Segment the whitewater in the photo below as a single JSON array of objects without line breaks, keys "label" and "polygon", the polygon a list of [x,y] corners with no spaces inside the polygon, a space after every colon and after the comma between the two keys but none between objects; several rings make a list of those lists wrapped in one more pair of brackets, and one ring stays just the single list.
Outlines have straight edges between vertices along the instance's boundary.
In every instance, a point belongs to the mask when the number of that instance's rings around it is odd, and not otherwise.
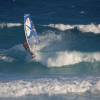
[{"label": "whitewater", "polygon": [[53,78],[49,78],[50,77],[46,78],[32,79],[31,81],[29,80],[19,80],[13,81],[13,80],[9,82],[0,82],[0,97],[18,97],[30,95],[34,96],[35,95],[39,95],[43,94],[42,95],[46,94],[50,96],[53,95],[57,95],[62,94],[60,95],[75,94],[81,95],[86,94],[93,94],[95,95],[100,94],[100,78],[98,77],[94,79],[94,77],[91,77],[86,79],[82,78],[84,79],[77,78],[79,77],[71,78],[60,77],[56,78],[57,77]]},{"label": "whitewater", "polygon": [[47,26],[53,28],[63,31],[69,30],[76,29],[84,33],[90,32],[94,34],[99,34],[100,32],[100,24],[96,24],[90,23],[92,24],[86,24],[88,25],[84,24],[83,25],[81,24],[79,25],[75,24],[77,25],[63,24],[54,24],[44,25],[42,26]]},{"label": "whitewater", "polygon": [[[100,4],[99,0],[47,0],[49,1],[43,0],[35,0],[37,1],[32,0],[28,1],[29,0],[2,0],[0,4],[0,100],[100,100],[100,11]],[[40,44],[35,47],[35,51],[33,48],[33,51],[36,57],[33,60],[29,52],[24,49],[23,44],[25,42],[24,23],[24,14],[30,14],[36,29],[39,36]]]}]

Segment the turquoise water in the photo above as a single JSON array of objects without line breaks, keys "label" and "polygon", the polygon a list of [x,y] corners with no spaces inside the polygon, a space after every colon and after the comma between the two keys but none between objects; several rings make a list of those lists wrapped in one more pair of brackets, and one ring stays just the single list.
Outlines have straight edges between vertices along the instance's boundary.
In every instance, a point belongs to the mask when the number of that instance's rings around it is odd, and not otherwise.
[{"label": "turquoise water", "polygon": [[[100,16],[99,12],[100,6],[100,2],[96,0],[80,0],[74,1],[70,0],[56,1],[57,0],[46,1],[38,0],[34,2],[33,0],[28,1],[20,0],[3,0],[0,4],[0,12],[1,10],[0,19],[0,100],[41,100],[82,100],[100,100],[100,45],[99,47],[100,41]],[[25,37],[23,27],[23,15],[26,13],[30,13],[31,15],[39,35],[40,43],[37,47],[35,52],[36,58],[33,60],[29,53],[23,48],[23,44],[25,40]]]}]

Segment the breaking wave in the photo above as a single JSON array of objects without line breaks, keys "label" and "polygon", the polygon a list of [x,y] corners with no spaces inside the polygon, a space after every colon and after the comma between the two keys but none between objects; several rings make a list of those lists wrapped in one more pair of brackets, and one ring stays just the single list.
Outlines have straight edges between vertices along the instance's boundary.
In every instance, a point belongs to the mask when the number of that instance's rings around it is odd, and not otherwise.
[{"label": "breaking wave", "polygon": [[18,97],[28,95],[34,95],[32,96],[37,95],[43,94],[52,95],[57,95],[62,94],[66,95],[70,93],[71,94],[78,94],[78,95],[86,93],[96,94],[100,94],[100,78],[95,78],[85,79],[73,78],[69,79],[61,77],[59,78],[43,78],[28,80],[21,80],[5,82],[0,82],[0,97]]},{"label": "breaking wave", "polygon": [[[56,31],[53,31],[49,30],[47,31],[43,31],[43,33],[39,36],[40,38],[40,44],[36,46],[35,51],[33,50],[33,52],[36,56],[33,60],[34,61],[36,61],[46,66],[53,67],[60,67],[68,65],[72,65],[77,64],[83,62],[90,62],[88,63],[100,62],[100,54],[99,50],[97,51],[91,51],[93,52],[85,51],[86,52],[80,51],[78,49],[78,51],[74,49],[75,50],[71,50],[67,48],[69,47],[70,48],[76,45],[74,44],[72,44],[75,43],[77,38],[76,37],[80,38],[77,35],[74,39],[74,37],[69,37],[67,33],[66,35],[66,32],[62,34],[56,34]],[[9,53],[10,52],[14,57],[15,58],[20,59],[18,60],[28,61],[32,61],[32,58],[30,55],[31,54],[25,54],[27,53],[21,44],[19,45],[17,45],[11,48],[11,49],[7,51],[5,51]],[[0,60],[8,62],[14,61],[12,60],[14,59],[9,56],[0,55]],[[86,43],[85,44],[89,41],[85,40]],[[81,44],[81,40],[78,41],[78,42],[80,41]],[[97,40],[96,44],[98,42]],[[71,42],[73,41],[73,43]],[[93,42],[93,39],[92,40]],[[82,48],[83,50],[83,47]]]},{"label": "breaking wave", "polygon": [[68,40],[65,39],[64,41],[64,39],[65,35],[64,38],[62,34],[56,34],[53,32],[52,31],[49,35],[49,31],[48,34],[40,36],[40,39],[41,43],[37,46],[36,50],[37,48],[37,52],[35,52],[36,54],[35,53],[36,57],[35,60],[43,64],[43,65],[55,67],[59,67],[69,65],[71,65],[83,62],[88,62],[92,63],[96,62],[100,62],[100,54],[99,50],[97,53],[97,51],[91,52],[85,52],[73,50],[67,50],[68,46],[67,48],[66,43],[68,43]]},{"label": "breaking wave", "polygon": [[17,27],[21,27],[22,25],[22,23],[0,23],[0,27],[1,29],[6,28],[10,28]]},{"label": "breaking wave", "polygon": [[[50,67],[60,67],[68,65],[72,65],[77,64],[83,62],[88,62],[92,63],[96,62],[100,62],[100,52],[94,52],[88,53],[90,52],[85,53],[87,52],[71,51],[60,51],[56,52],[54,51],[50,52],[52,51],[49,52],[40,50],[40,51],[33,52],[35,53],[35,59],[34,57],[33,61],[39,62],[44,65]],[[15,46],[7,51],[5,51],[12,54],[12,58],[11,56],[3,55],[5,54],[0,54],[0,61],[7,62],[12,62],[18,60],[18,61],[23,59],[23,61],[27,61],[28,62],[32,61],[32,58],[28,52],[26,52],[22,45],[17,45]],[[43,46],[40,45],[37,49],[39,50],[39,49],[43,47]],[[54,48],[56,47],[52,48],[50,49],[56,49]],[[46,49],[45,47],[45,50],[48,50],[48,48]]]},{"label": "breaking wave", "polygon": [[99,34],[100,32],[100,24],[97,25],[92,23],[91,24],[83,25],[72,25],[66,24],[68,25],[62,24],[55,24],[43,25],[46,26],[57,29],[63,31],[70,30],[76,28],[80,31],[83,32],[91,32],[95,34]]},{"label": "breaking wave", "polygon": [[63,52],[49,53],[45,54],[47,53],[42,54],[40,53],[39,55],[39,52],[36,56],[36,60],[47,66],[54,67],[59,67],[68,65],[72,65],[83,62],[88,62],[92,63],[96,62],[100,62],[100,53],[99,52],[97,53],[98,52],[94,53],[86,53],[74,51],[70,52],[69,51],[65,51]]}]

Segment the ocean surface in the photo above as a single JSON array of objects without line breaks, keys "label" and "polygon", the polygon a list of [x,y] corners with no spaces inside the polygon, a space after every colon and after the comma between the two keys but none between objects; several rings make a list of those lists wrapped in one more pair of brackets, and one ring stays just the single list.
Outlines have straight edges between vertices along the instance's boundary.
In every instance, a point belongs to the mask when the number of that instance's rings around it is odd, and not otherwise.
[{"label": "ocean surface", "polygon": [[[100,100],[100,0],[1,0],[0,3],[0,100]],[[23,18],[24,14],[29,14],[27,13],[31,14],[32,19],[39,36],[40,44],[36,48],[35,54],[36,56],[34,60],[24,48],[23,45],[25,38],[23,23]]]}]

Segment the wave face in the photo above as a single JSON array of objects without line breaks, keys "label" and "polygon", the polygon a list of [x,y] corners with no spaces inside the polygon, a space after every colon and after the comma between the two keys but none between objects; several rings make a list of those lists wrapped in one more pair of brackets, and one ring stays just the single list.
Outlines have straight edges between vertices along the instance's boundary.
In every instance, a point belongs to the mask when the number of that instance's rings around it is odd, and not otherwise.
[{"label": "wave face", "polygon": [[62,78],[43,78],[31,80],[32,81],[26,80],[22,80],[6,82],[0,82],[0,97],[16,97],[31,95],[42,95],[40,94],[45,95],[45,94],[50,95],[58,95],[63,94],[61,95],[66,95],[72,93],[70,94],[75,94],[79,95],[88,94],[88,93],[96,95],[96,94],[100,94],[100,79],[98,78],[93,79],[95,78],[86,79],[84,80],[85,79],[72,78],[70,79],[64,78],[60,77]]}]

